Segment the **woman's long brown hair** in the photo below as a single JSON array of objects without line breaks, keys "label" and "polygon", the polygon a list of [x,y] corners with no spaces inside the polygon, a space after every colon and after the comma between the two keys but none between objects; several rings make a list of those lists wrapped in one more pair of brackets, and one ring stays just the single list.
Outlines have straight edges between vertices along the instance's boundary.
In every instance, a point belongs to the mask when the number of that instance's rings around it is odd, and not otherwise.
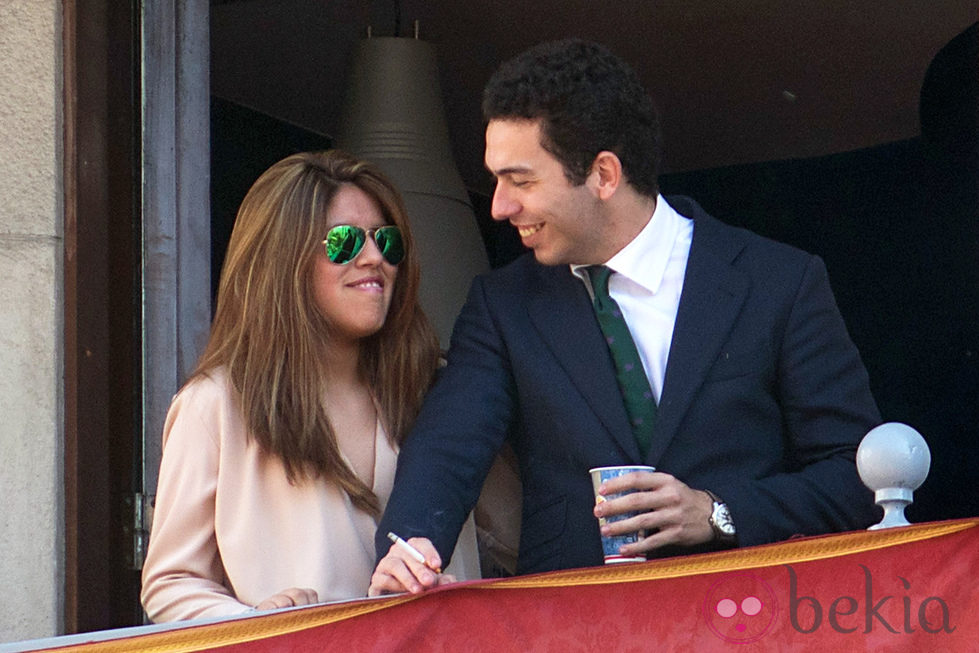
[{"label": "woman's long brown hair", "polygon": [[379,514],[379,500],[345,463],[321,399],[325,385],[324,363],[319,359],[324,346],[329,347],[329,328],[315,305],[311,279],[315,257],[323,256],[327,211],[338,188],[346,183],[357,187],[376,202],[387,221],[401,228],[407,253],[399,267],[388,315],[380,331],[361,342],[360,370],[378,401],[383,422],[394,441],[400,442],[413,421],[436,370],[439,351],[437,337],[418,304],[419,266],[404,206],[397,189],[373,166],[340,151],[294,154],[273,165],[254,183],[241,204],[229,243],[219,285],[217,306],[209,340],[192,378],[225,367],[250,434],[265,452],[280,458],[291,482],[321,477],[339,484],[357,507],[373,515]]}]

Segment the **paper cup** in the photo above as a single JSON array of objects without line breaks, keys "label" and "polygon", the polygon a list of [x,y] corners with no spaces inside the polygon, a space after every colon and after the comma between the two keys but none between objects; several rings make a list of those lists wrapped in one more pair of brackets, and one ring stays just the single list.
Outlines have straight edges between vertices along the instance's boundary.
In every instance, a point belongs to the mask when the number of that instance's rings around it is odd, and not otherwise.
[{"label": "paper cup", "polygon": [[[602,483],[606,480],[634,472],[641,471],[654,472],[655,468],[651,466],[637,465],[624,465],[620,466],[609,466],[593,468],[589,470],[591,476],[596,504],[622,496],[631,492],[616,493],[605,496],[600,495],[598,491]],[[619,553],[619,548],[623,545],[637,542],[643,535],[640,531],[621,535],[601,537],[605,564],[627,562],[646,561],[645,556],[624,556]],[[639,514],[632,512],[599,519],[600,526],[610,522],[620,521]]]}]

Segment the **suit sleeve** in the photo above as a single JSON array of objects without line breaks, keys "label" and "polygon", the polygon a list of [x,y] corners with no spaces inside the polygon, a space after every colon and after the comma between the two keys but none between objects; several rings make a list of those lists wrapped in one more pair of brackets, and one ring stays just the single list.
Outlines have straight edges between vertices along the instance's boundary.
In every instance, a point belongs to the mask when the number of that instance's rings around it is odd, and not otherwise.
[{"label": "suit sleeve", "polygon": [[741,546],[784,540],[792,536],[861,529],[871,524],[877,512],[871,493],[861,483],[855,467],[856,449],[863,435],[881,420],[870,390],[868,376],[855,346],[851,341],[832,294],[824,263],[817,257],[810,257],[786,320],[777,355],[776,397],[781,407],[787,459],[784,472],[761,479],[748,479],[711,488],[730,505]]},{"label": "suit sleeve", "polygon": [[494,322],[482,279],[476,278],[454,328],[446,367],[426,399],[419,417],[401,449],[393,490],[377,532],[376,547],[378,559],[382,558],[391,546],[385,535],[390,531],[406,539],[417,536],[430,538],[446,566],[463,523],[475,505],[485,478],[508,433],[515,403],[515,388],[505,345]]}]

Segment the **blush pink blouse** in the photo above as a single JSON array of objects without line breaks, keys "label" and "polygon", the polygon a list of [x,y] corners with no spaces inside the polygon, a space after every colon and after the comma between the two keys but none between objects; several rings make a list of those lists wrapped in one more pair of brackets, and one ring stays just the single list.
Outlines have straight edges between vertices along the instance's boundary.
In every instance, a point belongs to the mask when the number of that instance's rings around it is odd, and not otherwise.
[{"label": "blush pink blouse", "polygon": [[[270,596],[290,587],[308,587],[317,590],[320,602],[366,596],[375,560],[375,519],[354,507],[344,491],[322,479],[291,485],[278,458],[262,455],[257,445],[246,437],[246,430],[224,373],[218,371],[189,383],[173,400],[164,426],[163,449],[149,548],[143,569],[141,601],[150,619],[156,622],[227,616],[245,612]],[[392,488],[398,451],[379,424],[375,434],[374,493],[385,506]],[[480,577],[474,526],[468,519],[448,570],[461,580]]]}]

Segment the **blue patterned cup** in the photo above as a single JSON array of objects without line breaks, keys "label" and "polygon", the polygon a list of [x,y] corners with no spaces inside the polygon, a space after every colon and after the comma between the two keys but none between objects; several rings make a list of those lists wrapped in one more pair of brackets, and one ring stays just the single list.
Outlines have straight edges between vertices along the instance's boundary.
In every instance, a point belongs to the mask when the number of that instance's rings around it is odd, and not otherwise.
[{"label": "blue patterned cup", "polygon": [[[598,491],[602,483],[606,480],[637,471],[655,472],[655,467],[640,465],[624,465],[622,466],[609,466],[593,468],[589,470],[591,477],[595,496],[596,504],[622,496],[631,492],[616,493],[605,496],[600,495]],[[619,553],[619,548],[623,545],[637,542],[644,534],[639,532],[613,536],[601,536],[605,564],[615,563],[645,561],[645,556],[624,556]],[[600,526],[613,522],[630,518],[638,513],[631,512],[599,519]]]}]

